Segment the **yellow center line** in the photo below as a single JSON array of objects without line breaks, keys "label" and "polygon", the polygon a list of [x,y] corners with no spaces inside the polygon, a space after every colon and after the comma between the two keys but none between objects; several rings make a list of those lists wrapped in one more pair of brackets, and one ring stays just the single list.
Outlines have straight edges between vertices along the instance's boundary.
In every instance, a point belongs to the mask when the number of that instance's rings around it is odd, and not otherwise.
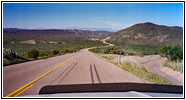
[{"label": "yellow center line", "polygon": [[14,94],[28,86],[32,84],[45,76],[52,72],[56,69],[60,67],[64,66],[65,63],[67,63],[75,57],[79,55],[76,55],[66,60],[61,64],[57,66],[51,70],[47,72],[39,77],[28,83],[16,90],[5,96],[5,97],[9,97]]},{"label": "yellow center line", "polygon": [[34,84],[31,84],[31,85],[27,87],[12,97],[17,97],[18,96],[25,91],[32,87]]}]

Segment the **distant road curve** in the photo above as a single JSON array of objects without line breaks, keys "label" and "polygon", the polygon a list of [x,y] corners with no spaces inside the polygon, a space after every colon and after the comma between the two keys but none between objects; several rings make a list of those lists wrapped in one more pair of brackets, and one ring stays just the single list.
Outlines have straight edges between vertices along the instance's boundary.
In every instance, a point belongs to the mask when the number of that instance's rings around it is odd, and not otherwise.
[{"label": "distant road curve", "polygon": [[107,42],[105,41],[111,38],[109,37],[107,37],[101,40],[104,44],[108,44],[109,46],[113,46],[115,45]]}]

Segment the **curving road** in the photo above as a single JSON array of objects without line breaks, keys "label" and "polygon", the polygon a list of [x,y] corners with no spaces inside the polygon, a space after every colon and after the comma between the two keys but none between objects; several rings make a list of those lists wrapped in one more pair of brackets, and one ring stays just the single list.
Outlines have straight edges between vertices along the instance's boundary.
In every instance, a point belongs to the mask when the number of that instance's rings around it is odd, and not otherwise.
[{"label": "curving road", "polygon": [[176,85],[183,85],[183,74],[180,72],[175,71],[167,67],[163,67],[163,63],[168,59],[162,58],[157,58],[157,59],[150,61],[146,63],[144,63],[144,66],[147,70],[148,71],[160,76],[161,77],[168,81],[169,82]]},{"label": "curving road", "polygon": [[92,84],[97,83],[105,83],[126,82],[130,82],[141,83],[146,82],[114,65],[98,57],[94,54],[89,52],[88,49],[84,49],[79,52],[64,55],[40,60],[32,61],[24,63],[7,66],[3,68],[3,96],[14,96],[33,95],[37,95],[42,87],[48,85],[74,84],[83,84],[88,83]]},{"label": "curving road", "polygon": [[108,44],[109,46],[113,46],[115,45],[107,42],[105,41],[111,38],[109,37],[107,37],[101,40],[104,44]]}]

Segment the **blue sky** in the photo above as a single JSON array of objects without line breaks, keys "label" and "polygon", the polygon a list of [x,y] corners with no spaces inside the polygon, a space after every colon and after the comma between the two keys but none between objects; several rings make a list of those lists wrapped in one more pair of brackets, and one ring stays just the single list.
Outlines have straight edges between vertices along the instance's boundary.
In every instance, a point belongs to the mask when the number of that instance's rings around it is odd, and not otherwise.
[{"label": "blue sky", "polygon": [[63,29],[75,27],[84,28],[109,28],[114,30],[118,30],[123,29],[137,23],[151,22],[157,24],[171,26],[179,26],[183,27],[183,3],[3,3],[3,24],[4,28],[14,28],[37,29]]}]

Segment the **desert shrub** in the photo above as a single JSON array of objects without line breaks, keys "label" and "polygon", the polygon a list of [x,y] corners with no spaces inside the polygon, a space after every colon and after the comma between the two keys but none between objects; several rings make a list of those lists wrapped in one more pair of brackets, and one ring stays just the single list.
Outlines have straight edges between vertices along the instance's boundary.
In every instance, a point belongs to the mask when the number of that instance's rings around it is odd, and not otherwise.
[{"label": "desert shrub", "polygon": [[82,49],[86,47],[83,46],[78,46],[77,49]]},{"label": "desert shrub", "polygon": [[3,57],[7,59],[8,60],[12,60],[18,57],[15,52],[12,51],[14,50],[7,48],[3,48]]},{"label": "desert shrub", "polygon": [[120,50],[115,51],[118,52],[115,54],[121,55],[125,55],[125,52]]},{"label": "desert shrub", "polygon": [[119,54],[119,51],[117,49],[113,49],[110,53],[115,54]]},{"label": "desert shrub", "polygon": [[109,50],[107,48],[105,51],[104,49],[104,54],[109,54]]},{"label": "desert shrub", "polygon": [[78,50],[77,49],[73,49],[72,52],[77,52]]},{"label": "desert shrub", "polygon": [[138,55],[141,57],[145,56],[144,55],[144,52],[142,52]]},{"label": "desert shrub", "polygon": [[97,49],[89,49],[89,51],[96,53],[100,53],[101,51],[96,48]]},{"label": "desert shrub", "polygon": [[136,54],[132,53],[128,53],[129,56],[134,56]]},{"label": "desert shrub", "polygon": [[59,53],[59,50],[51,50],[51,54],[56,55]]},{"label": "desert shrub", "polygon": [[50,55],[46,52],[40,52],[39,55],[41,57],[45,57]]},{"label": "desert shrub", "polygon": [[32,50],[28,52],[28,56],[31,58],[37,58],[39,54],[39,51],[35,50]]},{"label": "desert shrub", "polygon": [[117,47],[116,49],[113,45],[112,47],[108,47],[105,51],[104,49],[104,54],[117,54],[118,52]]},{"label": "desert shrub", "polygon": [[66,48],[63,52],[64,54],[69,53],[69,50],[67,49]]},{"label": "desert shrub", "polygon": [[141,52],[138,54],[138,55],[142,57],[146,55],[147,55],[149,54],[145,51]]},{"label": "desert shrub", "polygon": [[160,53],[159,52],[158,50],[154,50],[152,54],[156,55]]},{"label": "desert shrub", "polygon": [[73,53],[74,51],[73,50],[69,50],[69,53]]},{"label": "desert shrub", "polygon": [[172,46],[168,45],[170,46],[165,46],[160,49],[160,51],[161,55],[166,57],[170,60],[175,61],[179,60],[179,61],[183,59],[183,49],[181,45],[174,45]]}]

